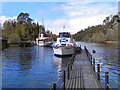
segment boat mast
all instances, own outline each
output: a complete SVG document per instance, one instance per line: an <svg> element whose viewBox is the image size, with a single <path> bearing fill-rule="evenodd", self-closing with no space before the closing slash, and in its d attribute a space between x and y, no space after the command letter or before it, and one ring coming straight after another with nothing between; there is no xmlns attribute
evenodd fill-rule
<svg viewBox="0 0 120 90"><path fill-rule="evenodd" d="M42 26L44 26L44 19L42 19Z"/></svg>
<svg viewBox="0 0 120 90"><path fill-rule="evenodd" d="M66 27L67 26L63 25L63 32L67 32L67 29L65 29Z"/></svg>
<svg viewBox="0 0 120 90"><path fill-rule="evenodd" d="M65 25L63 25L63 32L65 29Z"/></svg>
<svg viewBox="0 0 120 90"><path fill-rule="evenodd" d="M40 27L39 29L39 38L40 36Z"/></svg>

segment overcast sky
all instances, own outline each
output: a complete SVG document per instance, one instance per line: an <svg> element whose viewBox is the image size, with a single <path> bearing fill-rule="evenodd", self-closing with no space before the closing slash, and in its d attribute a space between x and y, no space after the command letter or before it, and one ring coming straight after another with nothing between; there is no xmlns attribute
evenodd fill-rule
<svg viewBox="0 0 120 90"><path fill-rule="evenodd" d="M71 2L65 1L67 2L39 2L37 1L39 0L35 0L34 2L31 2L31 0L28 0L28 2L10 2L10 0L4 0L2 1L4 2L0 3L2 6L2 10L0 18L0 23L2 23L6 20L11 19L16 19L17 16L22 12L26 13L26 12L30 14L30 17L35 21L33 22L38 22L41 24L43 18L44 20L44 24L46 28L46 30L48 29L52 31L53 33L58 34L59 31L63 31L62 30L64 24L66 26L66 30L72 33L72 34L76 33L81 30L88 27L89 26L97 25L102 23L105 18L110 15L114 15L117 14L118 10L118 2L114 0L114 2L111 0L111 2L100 2L92 0L90 1L84 0L86 1L77 2L69 1ZM13 0L11 0L11 1L15 1Z"/></svg>

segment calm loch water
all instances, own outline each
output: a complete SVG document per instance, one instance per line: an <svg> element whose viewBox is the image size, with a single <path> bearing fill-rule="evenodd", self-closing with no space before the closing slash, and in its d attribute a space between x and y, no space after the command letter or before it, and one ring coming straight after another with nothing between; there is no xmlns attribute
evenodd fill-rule
<svg viewBox="0 0 120 90"><path fill-rule="evenodd" d="M70 57L59 58L55 56L54 56L52 48L35 46L33 47L10 47L2 51L2 87L5 88L50 88L51 84L54 82L56 82L60 75L62 71L66 66L69 61ZM89 51L92 51L93 49L97 52L92 56L96 59L96 64L99 63L100 63L103 68L102 69L109 72L112 77L118 81L119 77L119 71L118 66L119 68L120 64L118 61L118 49L117 45L113 44L99 44L91 43L77 42L77 44L81 44L83 49L83 46L86 45ZM110 81L110 85L113 87L118 87L118 84L115 84L111 78ZM101 71L102 78L104 79L104 72Z"/></svg>

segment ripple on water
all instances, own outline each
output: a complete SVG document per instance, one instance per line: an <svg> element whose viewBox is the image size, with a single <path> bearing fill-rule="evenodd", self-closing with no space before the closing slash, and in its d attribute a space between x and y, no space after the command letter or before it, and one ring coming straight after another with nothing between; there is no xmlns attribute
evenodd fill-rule
<svg viewBox="0 0 120 90"><path fill-rule="evenodd" d="M23 48L19 47L10 47L4 50L2 54L3 59L2 61L3 63L2 68L3 66L2 71L3 76L2 79L3 79L2 86L6 88L19 88L17 87L26 88L43 88L50 87L53 82L57 81L57 80L60 75L62 71L66 66L67 61L68 63L69 58L62 58L54 57L53 50L54 49L50 48L34 46L35 47L27 47ZM96 53L92 54L95 59L96 66L99 63L104 71L108 71L113 78L117 80L118 80L119 71L120 71L118 68L120 66L120 62L118 62L119 58L118 57L118 50L117 46L110 44L87 43L81 42L77 42L78 45L82 45L82 47L83 49L85 44L90 52L92 52L93 49L94 51L95 49ZM112 79L110 77L110 86L115 87L119 87L115 84L114 86L114 83ZM105 74L101 69L101 74L103 79L105 79ZM105 83L102 80L103 84Z"/></svg>

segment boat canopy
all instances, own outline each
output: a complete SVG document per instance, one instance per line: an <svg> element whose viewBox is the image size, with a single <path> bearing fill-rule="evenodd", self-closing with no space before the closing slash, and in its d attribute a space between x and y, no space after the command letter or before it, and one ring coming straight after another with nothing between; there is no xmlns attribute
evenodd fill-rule
<svg viewBox="0 0 120 90"><path fill-rule="evenodd" d="M59 37L65 37L70 38L71 36L69 32L60 32L59 35Z"/></svg>

